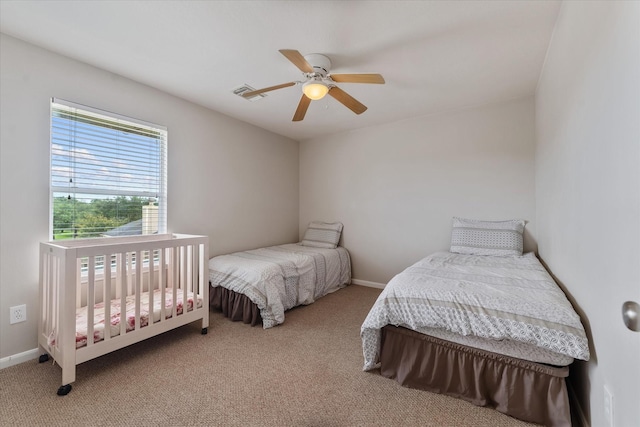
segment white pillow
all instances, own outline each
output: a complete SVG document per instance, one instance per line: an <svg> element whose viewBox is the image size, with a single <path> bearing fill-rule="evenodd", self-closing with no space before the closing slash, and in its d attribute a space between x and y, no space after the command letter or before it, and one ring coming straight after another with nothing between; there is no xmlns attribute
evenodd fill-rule
<svg viewBox="0 0 640 427"><path fill-rule="evenodd" d="M525 223L523 220L489 221L483 221L454 217L451 239L451 247L450 252L464 254L479 255L502 256L509 256L514 255L521 256L523 251L523 234Z"/></svg>
<svg viewBox="0 0 640 427"><path fill-rule="evenodd" d="M336 248L341 236L341 232L343 228L343 224L339 222L329 223L315 221L310 223L300 244L306 246L324 248Z"/></svg>

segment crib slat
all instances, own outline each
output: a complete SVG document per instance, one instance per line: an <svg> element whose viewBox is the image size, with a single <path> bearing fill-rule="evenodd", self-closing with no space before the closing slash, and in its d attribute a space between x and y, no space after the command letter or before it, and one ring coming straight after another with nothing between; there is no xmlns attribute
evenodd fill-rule
<svg viewBox="0 0 640 427"><path fill-rule="evenodd" d="M82 301L82 286L77 286L76 291L76 308L79 308L83 306ZM81 263L82 265L81 259L77 259L77 267L75 271L76 275L76 283L79 284L81 283Z"/></svg>
<svg viewBox="0 0 640 427"><path fill-rule="evenodd" d="M154 250L150 249L148 252L149 259L148 266L148 290L149 294L148 307L148 324L150 325L154 323L154 312L155 314L154 305L154 291L155 287L154 278L155 274L154 255Z"/></svg>
<svg viewBox="0 0 640 427"><path fill-rule="evenodd" d="M205 270L203 267L208 264L206 259L205 261L205 250L204 245L198 245L200 249L199 255L199 259L198 263L199 277L198 296L202 297L204 294L204 286L208 285L205 280ZM208 304L208 301L206 302L203 301L204 304Z"/></svg>
<svg viewBox="0 0 640 427"><path fill-rule="evenodd" d="M127 252L128 259L127 270L128 282L127 291L126 295L129 296L129 295L133 295L133 283L134 285L133 278L134 269L133 260L134 252Z"/></svg>
<svg viewBox="0 0 640 427"><path fill-rule="evenodd" d="M195 245L191 245L192 249L192 262L191 266L192 272L192 284L191 289L193 301L193 310L195 310L197 306L198 282L198 273L197 264L199 257L198 253L199 249L198 245L193 244Z"/></svg>
<svg viewBox="0 0 640 427"><path fill-rule="evenodd" d="M179 247L173 247L173 275L172 280L173 278L172 289L172 318L176 319L177 313L177 291L179 284Z"/></svg>
<svg viewBox="0 0 640 427"><path fill-rule="evenodd" d="M183 304L183 310L182 315L186 314L187 310L186 311L187 305L187 295L189 283L188 284L189 278L189 265L190 267L189 258L189 247L185 245L181 247L182 255L182 286L183 296L182 300Z"/></svg>
<svg viewBox="0 0 640 427"><path fill-rule="evenodd" d="M124 252L119 255L121 261L118 265L120 272L120 284L121 288L120 301L120 336L124 336L126 332L127 323L126 316L126 302L127 290L129 286L128 281L129 274L126 272L130 269L129 258L129 253Z"/></svg>
<svg viewBox="0 0 640 427"><path fill-rule="evenodd" d="M94 341L94 316L95 294L95 256L90 256L88 262L88 270L87 293L87 346L93 345Z"/></svg>
<svg viewBox="0 0 640 427"><path fill-rule="evenodd" d="M118 267L122 265L122 258L120 253L117 253L113 256L115 256L115 277L116 281L115 286L115 299L119 299L121 295L121 276L119 273L120 271Z"/></svg>
<svg viewBox="0 0 640 427"><path fill-rule="evenodd" d="M142 278L141 267L143 262L142 255L142 251L136 251L135 278L135 330L140 329L141 298Z"/></svg>
<svg viewBox="0 0 640 427"><path fill-rule="evenodd" d="M166 290L165 292L166 284L165 257L165 249L160 249L159 252L159 287L161 295L160 321L161 322L165 321L166 313L165 314L166 307Z"/></svg>
<svg viewBox="0 0 640 427"><path fill-rule="evenodd" d="M112 255L108 253L104 255L103 280L103 292L104 314L104 333L103 331L104 340L107 341L111 338L111 259Z"/></svg>

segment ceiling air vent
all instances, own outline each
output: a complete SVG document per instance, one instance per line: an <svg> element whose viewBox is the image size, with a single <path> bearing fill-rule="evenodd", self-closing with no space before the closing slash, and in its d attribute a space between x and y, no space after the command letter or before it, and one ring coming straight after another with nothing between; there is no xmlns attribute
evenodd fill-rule
<svg viewBox="0 0 640 427"><path fill-rule="evenodd" d="M255 101L267 96L264 94L258 94L252 97L247 98L242 96L243 93L253 91L256 89L246 84L243 85L238 87L233 90L233 93L243 98L244 99L251 101Z"/></svg>

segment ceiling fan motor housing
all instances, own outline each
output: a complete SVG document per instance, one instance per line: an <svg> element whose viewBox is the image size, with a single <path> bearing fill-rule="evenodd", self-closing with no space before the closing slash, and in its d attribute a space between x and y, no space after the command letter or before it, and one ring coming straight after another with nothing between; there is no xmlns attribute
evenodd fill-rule
<svg viewBox="0 0 640 427"><path fill-rule="evenodd" d="M304 56L304 58L313 68L315 73L325 79L331 68L331 63L330 59L326 56L321 54L309 54Z"/></svg>

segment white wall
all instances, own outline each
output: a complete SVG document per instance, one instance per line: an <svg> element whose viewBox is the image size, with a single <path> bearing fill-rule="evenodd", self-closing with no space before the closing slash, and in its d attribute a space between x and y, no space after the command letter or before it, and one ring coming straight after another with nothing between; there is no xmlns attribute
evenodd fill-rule
<svg viewBox="0 0 640 427"><path fill-rule="evenodd" d="M535 144L534 121L533 97L460 111L407 120L300 142L300 230L301 236L311 220L340 221L344 224L343 245L351 252L354 279L384 283L411 264L435 251L448 250L450 244L451 218L455 216L492 220L519 218L527 220L525 250L535 250L534 157Z"/></svg>
<svg viewBox="0 0 640 427"><path fill-rule="evenodd" d="M204 234L210 237L211 256L231 251L296 241L298 234L298 143L185 101L149 87L36 47L5 35L0 35L0 166L0 359L37 348L38 242L48 240L49 184L49 133L50 97L57 97L166 126L169 133L168 166L168 229L174 232ZM27 322L9 326L9 306L27 304Z"/></svg>
<svg viewBox="0 0 640 427"><path fill-rule="evenodd" d="M536 153L536 193L539 254L573 298L591 333L592 361L574 365L570 380L580 400L585 418L594 426L606 426L603 407L603 386L607 386L613 395L615 426L637 426L640 421L638 390L640 383L640 333L628 331L622 323L621 306L625 300L640 301L640 2L565 2L561 9L536 95L537 134Z"/></svg>

